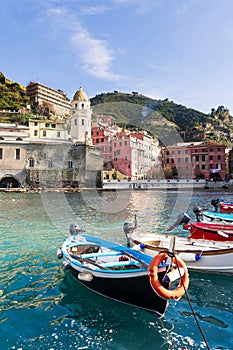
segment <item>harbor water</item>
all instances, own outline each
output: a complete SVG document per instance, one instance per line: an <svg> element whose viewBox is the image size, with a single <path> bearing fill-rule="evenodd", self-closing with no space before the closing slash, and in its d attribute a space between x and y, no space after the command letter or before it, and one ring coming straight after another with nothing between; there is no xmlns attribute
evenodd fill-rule
<svg viewBox="0 0 233 350"><path fill-rule="evenodd" d="M187 212L195 220L192 208L196 205L213 210L210 203L214 196L232 201L232 194L220 190L217 194L211 191L146 191L126 191L112 192L82 191L78 193L63 193L59 192L43 193L0 193L1 218L0 253L1 268L0 273L0 350L14 350L41 349L45 350L92 349L110 350L207 349L206 344L198 326L199 325L211 349L233 349L233 335L232 276L204 273L190 272L190 286L188 290L189 301L185 295L178 301L170 301L164 319L158 319L146 311L110 300L96 294L82 286L70 276L69 271L64 271L61 260L57 259L57 249L69 233L69 225L76 222L89 234L124 244L126 240L123 231L123 222L133 220L136 213L140 232L154 232L165 233L169 225L174 222L180 213ZM180 226L173 232L182 235L187 235ZM194 319L193 310L198 321Z"/></svg>

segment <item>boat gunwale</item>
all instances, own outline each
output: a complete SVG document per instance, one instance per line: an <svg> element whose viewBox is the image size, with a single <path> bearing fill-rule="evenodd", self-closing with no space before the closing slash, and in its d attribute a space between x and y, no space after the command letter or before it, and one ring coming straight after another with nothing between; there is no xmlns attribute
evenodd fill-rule
<svg viewBox="0 0 233 350"><path fill-rule="evenodd" d="M212 232L216 233L219 231L227 232L228 233L233 235L233 225L228 225L219 223L214 224L206 222L194 222L190 224L193 228L193 229L197 229L209 232L211 233ZM224 230L224 226L228 226L229 228L225 229ZM232 226L232 229L229 227L230 226ZM212 225L210 226L208 228L208 225ZM214 227L216 225L219 227ZM228 232L229 231L231 232Z"/></svg>
<svg viewBox="0 0 233 350"><path fill-rule="evenodd" d="M70 247L72 248L81 246L81 247L90 245L89 242L80 242L72 243L70 246L67 241L67 239L62 246L62 250L65 258L68 263L72 263L73 267L79 268L83 271L87 271L95 274L96 272L103 273L112 273L115 275L129 274L132 275L132 273L143 273L147 272L149 265L146 260L140 259L137 255L137 251L133 252L136 254L130 254L127 250L123 249L116 250L103 246L105 248L110 251L106 252L99 252L75 254L69 251ZM113 257L126 256L130 259L123 261L112 261L100 262L93 260L99 257L108 257ZM97 246L101 248L101 244ZM92 246L96 246L93 243ZM84 265L85 262L88 265ZM119 244L119 247L122 248ZM112 264L112 266L109 265Z"/></svg>
<svg viewBox="0 0 233 350"><path fill-rule="evenodd" d="M193 249L187 250L181 249L183 250L174 249L174 253L176 254L187 253L194 254L198 254L202 256L207 256L222 255L226 254L233 253L233 247L228 247L230 248L219 248L215 250L214 249L208 250L195 250ZM145 242L137 241L136 239L132 239L133 243L137 245L143 244L144 245L144 249L149 249L155 251L161 252L162 251L169 251L169 248L163 247L155 246L149 242Z"/></svg>

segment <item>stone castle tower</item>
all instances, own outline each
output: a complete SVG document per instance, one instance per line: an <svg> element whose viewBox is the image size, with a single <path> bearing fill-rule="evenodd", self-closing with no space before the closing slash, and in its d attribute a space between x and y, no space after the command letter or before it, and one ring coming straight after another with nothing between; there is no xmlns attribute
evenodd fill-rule
<svg viewBox="0 0 233 350"><path fill-rule="evenodd" d="M72 103L72 107L71 130L71 138L74 142L78 142L83 143L90 145L92 144L91 137L91 116L92 114L90 106L90 100L85 92L83 90L81 85L79 89L76 93L73 98Z"/></svg>

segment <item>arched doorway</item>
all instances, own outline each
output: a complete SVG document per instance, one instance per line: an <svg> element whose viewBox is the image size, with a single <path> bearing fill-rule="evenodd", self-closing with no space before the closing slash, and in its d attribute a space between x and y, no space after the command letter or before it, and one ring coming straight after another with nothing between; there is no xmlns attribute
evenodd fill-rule
<svg viewBox="0 0 233 350"><path fill-rule="evenodd" d="M8 189L13 188L18 188L20 184L18 180L11 176L7 176L3 177L0 181L0 188L4 188Z"/></svg>

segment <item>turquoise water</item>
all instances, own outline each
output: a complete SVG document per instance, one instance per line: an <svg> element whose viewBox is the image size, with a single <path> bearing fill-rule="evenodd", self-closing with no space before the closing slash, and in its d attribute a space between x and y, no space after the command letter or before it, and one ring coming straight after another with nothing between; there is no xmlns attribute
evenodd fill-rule
<svg viewBox="0 0 233 350"><path fill-rule="evenodd" d="M0 193L1 220L0 251L1 268L0 273L0 350L13 349L17 350L36 349L54 350L61 349L111 349L116 350L153 349L206 349L203 338L196 324L186 297L177 302L170 301L164 320L158 320L145 311L109 300L97 295L81 286L68 273L63 270L61 261L56 258L56 250L68 234L69 224L76 221L90 234L121 243L126 242L122 228L124 221L132 221L134 214L137 214L139 231L148 232L164 232L182 211L187 211L193 218L192 209L197 204L212 210L210 203L215 193L201 191L192 193L184 191L178 194L174 191L164 192L157 191L115 192L101 192L92 191L72 194L53 193L33 194ZM232 277L207 274L190 273L190 281L189 296L198 321L211 349L233 349L232 298ZM221 198L232 200L230 192L217 193ZM182 234L181 227L176 231Z"/></svg>

